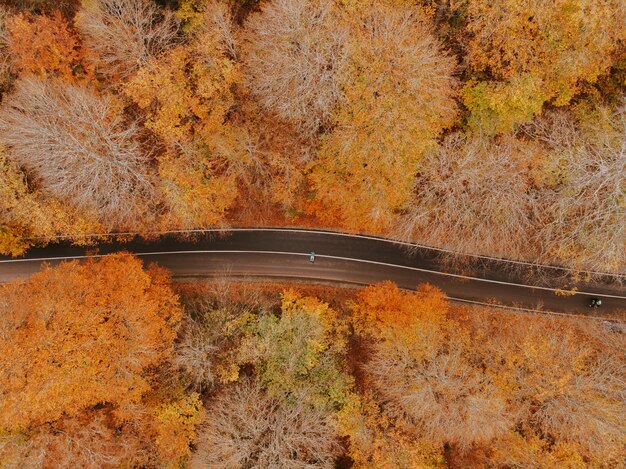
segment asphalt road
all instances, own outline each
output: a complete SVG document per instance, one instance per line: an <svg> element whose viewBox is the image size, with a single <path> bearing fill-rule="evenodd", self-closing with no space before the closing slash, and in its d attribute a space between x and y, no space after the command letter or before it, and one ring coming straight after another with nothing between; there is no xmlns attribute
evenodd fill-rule
<svg viewBox="0 0 626 469"><path fill-rule="evenodd" d="M533 277L545 279L543 284L528 285L528 278L517 269L511 269L501 263L483 263L469 273L451 270L443 271L438 251L420 248L407 252L407 246L376 238L310 230L246 229L232 231L223 236L204 234L185 240L171 236L161 237L154 241L136 240L124 243L101 244L88 248L57 244L31 250L22 258L0 257L0 283L27 276L41 269L43 262L54 264L68 258L80 258L96 248L99 255L122 251L134 252L147 263L154 262L170 270L175 278L224 276L235 276L314 280L365 285L385 280L391 280L403 288L411 289L421 283L428 282L441 288L450 298L472 302L489 303L496 302L503 305L565 313L594 314L598 312L587 307L590 297L602 298L602 314L626 312L626 289L617 282L610 285L577 284L579 292L573 296L558 296L550 286L563 273L549 269ZM308 256L312 250L316 253L315 262L311 263Z"/></svg>

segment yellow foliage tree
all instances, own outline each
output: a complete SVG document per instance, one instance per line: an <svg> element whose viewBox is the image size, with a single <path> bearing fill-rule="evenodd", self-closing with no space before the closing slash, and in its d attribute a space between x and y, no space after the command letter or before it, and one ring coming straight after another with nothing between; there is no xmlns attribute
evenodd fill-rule
<svg viewBox="0 0 626 469"><path fill-rule="evenodd" d="M441 446L419 437L409 428L383 412L370 391L358 399L354 399L343 409L338 413L338 428L341 434L348 437L348 453L352 460L356 469L436 468L447 468Z"/></svg>
<svg viewBox="0 0 626 469"><path fill-rule="evenodd" d="M202 24L194 28L191 44L181 45L169 50L140 69L125 87L125 91L147 114L146 126L165 142L167 149L159 158L159 174L169 211L162 220L165 227L172 228L188 228L207 227L223 221L225 213L237 196L237 179L249 164L251 156L246 150L247 133L226 123L227 113L234 104L233 86L241 79L237 64L230 58L212 17L207 13Z"/></svg>
<svg viewBox="0 0 626 469"><path fill-rule="evenodd" d="M574 95L583 88L584 83L593 83L610 68L622 41L626 38L626 8L621 0L561 0L551 1L533 0L522 2L515 0L462 0L455 2L467 21L469 63L475 72L488 74L494 81L469 84L465 91L465 103L471 112L470 127L479 128L487 121L486 132L495 133L508 130L515 125L527 121L540 112L544 101L560 106L568 103Z"/></svg>
<svg viewBox="0 0 626 469"><path fill-rule="evenodd" d="M138 71L125 87L126 92L148 115L146 126L152 130L168 144L188 142L195 138L201 138L210 143L213 137L223 131L225 115L235 101L230 87L238 80L239 72L234 62L220 53L219 45L213 43L213 56L204 56L194 47L180 45L168 51ZM212 44L203 44L203 49L210 50Z"/></svg>
<svg viewBox="0 0 626 469"><path fill-rule="evenodd" d="M211 154L205 145L191 143L181 145L178 153L174 151L168 151L159 158L159 167L160 185L168 205L168 211L164 214L161 224L167 228L188 228L209 227L217 224L224 220L226 212L232 205L237 195L236 179L228 174L220 174L219 168L211 158Z"/></svg>
<svg viewBox="0 0 626 469"><path fill-rule="evenodd" d="M325 222L338 222L352 230L379 231L389 227L395 211L399 210L408 198L421 156L443 129L452 124L456 115L454 70L454 60L441 51L441 46L431 33L430 26L419 10L406 7L390 6L377 2L368 2L349 11L349 21L352 37L343 86L343 101L335 115L335 131L323 138L317 160L313 162L310 180L316 195L315 213Z"/></svg>
<svg viewBox="0 0 626 469"><path fill-rule="evenodd" d="M345 329L337 317L337 313L327 304L313 297L304 297L294 290L283 291L281 307L282 313L280 318L270 314L263 315L249 325L246 339L243 343L240 351L242 364L254 364L258 370L260 381L271 394L296 402L300 400L310 403L319 409L329 409L340 408L350 400L351 379L345 372L343 364L346 344L344 335Z"/></svg>
<svg viewBox="0 0 626 469"><path fill-rule="evenodd" d="M6 158L4 148L0 148L0 254L17 256L21 254L33 244L45 244L59 235L73 235L75 242L80 244L90 241L80 235L87 233L101 233L105 231L96 221L95 215L84 212L80 213L76 210L58 201L42 196L39 192L31 190L27 183L25 175L16 164Z"/></svg>
<svg viewBox="0 0 626 469"><path fill-rule="evenodd" d="M202 405L199 394L193 393L177 400L160 406L156 410L156 443L161 460L166 461L174 467L178 467L187 458L191 456L190 445L196 436L196 425L201 421L202 413Z"/></svg>

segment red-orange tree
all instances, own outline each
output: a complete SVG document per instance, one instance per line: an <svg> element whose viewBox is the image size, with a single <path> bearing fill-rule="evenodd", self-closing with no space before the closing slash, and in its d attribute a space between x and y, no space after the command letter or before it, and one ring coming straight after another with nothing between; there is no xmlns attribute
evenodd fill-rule
<svg viewBox="0 0 626 469"><path fill-rule="evenodd" d="M89 71L82 63L82 56L78 36L72 31L60 12L56 11L53 15L49 16L42 15L36 16L29 14L18 14L8 18L6 22L8 37L8 51L11 56L19 73L25 75L33 74L46 77L55 77L65 80L72 80L78 77L89 75Z"/></svg>
<svg viewBox="0 0 626 469"><path fill-rule="evenodd" d="M12 283L0 289L0 386L0 430L19 431L67 416L75 416L97 404L110 403L120 407L139 402L143 394L150 389L150 370L168 357L182 312L176 297L167 284L168 276L160 269L143 270L141 261L128 255L118 254L83 263L69 262L36 274L23 283Z"/></svg>

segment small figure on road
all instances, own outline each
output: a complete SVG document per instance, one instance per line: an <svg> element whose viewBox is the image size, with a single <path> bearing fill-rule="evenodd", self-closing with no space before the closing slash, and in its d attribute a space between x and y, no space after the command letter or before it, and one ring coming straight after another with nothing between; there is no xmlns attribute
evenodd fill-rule
<svg viewBox="0 0 626 469"><path fill-rule="evenodd" d="M312 263L316 262L315 261L315 252L313 251L311 251L309 261Z"/></svg>
<svg viewBox="0 0 626 469"><path fill-rule="evenodd" d="M589 306L593 308L597 308L601 306L602 304L602 303L601 299L597 298L591 298Z"/></svg>

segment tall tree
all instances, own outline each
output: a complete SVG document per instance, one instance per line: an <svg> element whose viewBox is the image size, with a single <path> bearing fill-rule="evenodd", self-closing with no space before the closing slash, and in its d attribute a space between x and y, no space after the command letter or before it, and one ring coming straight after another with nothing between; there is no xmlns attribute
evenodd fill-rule
<svg viewBox="0 0 626 469"><path fill-rule="evenodd" d="M364 229L378 231L389 227L395 211L399 210L407 200L423 153L445 127L451 125L456 115L456 105L454 99L455 80L452 75L455 65L454 60L442 52L440 43L432 36L430 24L417 9L401 6L389 6L381 2L367 2L348 12L352 37L349 62L342 83L345 100L335 115L335 129L322 140L317 161L313 163L310 179L316 196L315 212L324 221L339 222L349 229Z"/></svg>
<svg viewBox="0 0 626 469"><path fill-rule="evenodd" d="M20 13L10 17L6 21L6 25L8 40L8 52L11 56L17 71L22 75L36 75L42 77L52 77L71 82L80 77L87 77L90 72L84 64L78 36L70 27L60 12L56 11L52 16L26 14Z"/></svg>
<svg viewBox="0 0 626 469"><path fill-rule="evenodd" d="M100 223L110 229L137 226L146 215L153 188L151 177L148 172L148 159L137 140L138 127L124 120L113 97L100 96L85 86L42 81L34 78L27 78L18 83L15 90L5 101L0 111L0 138L7 144L10 157L21 165L47 195L92 214Z"/></svg>
<svg viewBox="0 0 626 469"><path fill-rule="evenodd" d="M521 460L525 457L538 460L558 460L559 455L584 458L612 465L622 456L626 439L626 431L621 423L626 411L626 404L621 393L624 369L623 356L588 334L576 324L550 319L534 318L532 322L523 317L512 317L503 322L499 315L486 312L472 312L476 317L471 320L477 324L476 350L481 357L485 372L506 392L509 406L515 418L515 427L521 434L503 435L503 441L495 442L498 457L504 460Z"/></svg>
<svg viewBox="0 0 626 469"><path fill-rule="evenodd" d="M36 190L32 190L24 173L17 164L9 160L3 147L0 147L0 253L7 255L21 255L31 244L43 244L60 236L71 234L75 236L74 241L79 242L87 240L80 235L91 233L101 233L106 230L86 214L80 214L78 210L67 206L56 200L48 198Z"/></svg>
<svg viewBox="0 0 626 469"><path fill-rule="evenodd" d="M576 93L583 89L585 83L593 83L611 67L621 42L625 39L626 6L620 0L560 0L547 2L539 0L521 2L514 0L465 0L457 3L467 24L467 48L471 67L477 75L484 73L491 77L489 81L469 82L464 93L465 101L471 112L470 125L494 133L510 130L517 124L526 122L541 111L542 104L547 101L559 105L567 104Z"/></svg>
<svg viewBox="0 0 626 469"><path fill-rule="evenodd" d="M168 273L156 267L143 269L141 261L127 254L116 254L79 263L75 261L49 267L27 279L0 287L0 364L2 371L0 378L0 460L16 467L63 467L71 463L88 468L177 464L189 455L189 445L194 436L201 407L197 394L186 396L159 386L156 370L170 357L182 309L170 287Z"/></svg>
<svg viewBox="0 0 626 469"><path fill-rule="evenodd" d="M15 283L2 287L1 317L0 321L2 333L0 344L2 365L0 427L7 429L23 429L66 416L78 415L84 409L102 402L113 403L120 406L140 401L142 395L150 388L149 369L160 363L168 356L182 312L176 297L169 288L167 275L158 270L144 271L140 260L127 255L115 255L84 263L68 262L34 275L25 283Z"/></svg>
<svg viewBox="0 0 626 469"><path fill-rule="evenodd" d="M544 204L544 218L537 230L540 245L545 249L542 257L550 261L555 259L572 267L593 270L623 272L626 262L626 225L622 222L626 216L626 192L624 176L626 172L626 107L615 110L603 107L589 108L583 105L573 116L559 111L536 121L529 129L530 133L547 147L541 166L539 180L541 186L540 199Z"/></svg>
<svg viewBox="0 0 626 469"><path fill-rule="evenodd" d="M313 297L303 297L293 290L283 292L280 318L270 314L263 315L250 325L247 336L241 347L241 364L253 364L257 368L260 381L271 394L281 397L285 397L292 402L300 400L311 403L315 406L326 410L340 408L350 400L350 379L344 370L345 339L342 333L342 328L335 311L326 304Z"/></svg>
<svg viewBox="0 0 626 469"><path fill-rule="evenodd" d="M305 135L312 136L323 126L330 123L332 112L342 96L341 84L345 79L345 69L348 52L349 35L345 24L340 20L336 5L330 0L274 0L263 5L262 11L251 16L246 22L246 34L247 42L244 55L251 89L265 109L284 119L295 123Z"/></svg>
<svg viewBox="0 0 626 469"><path fill-rule="evenodd" d="M247 132L227 122L227 114L235 104L233 89L240 79L239 67L230 54L222 25L210 9L203 14L193 30L188 44L178 45L145 64L125 86L124 91L147 115L146 126L164 141L167 150L159 157L159 173L161 177L161 186L169 210L162 222L166 227L187 228L207 227L223 222L226 210L231 207L237 195L237 181L253 161Z"/></svg>
<svg viewBox="0 0 626 469"><path fill-rule="evenodd" d="M151 0L84 0L76 17L76 24L84 39L85 46L89 53L88 57L101 75L109 79L123 80L133 74L140 66L161 53L175 42L177 31L176 21L169 10L162 10Z"/></svg>
<svg viewBox="0 0 626 469"><path fill-rule="evenodd" d="M536 232L537 201L533 194L528 167L537 148L509 135L496 142L488 138L478 136L470 137L456 133L446 137L442 144L425 155L415 182L414 196L409 201L400 222L394 226L394 234L399 237L465 253L501 256L508 258L531 258L537 254L537 246L532 240Z"/></svg>
<svg viewBox="0 0 626 469"><path fill-rule="evenodd" d="M339 447L331 421L324 412L309 405L305 402L297 402L291 405L276 397L267 394L258 383L252 380L245 380L220 395L209 403L206 423L199 435L197 443L198 450L191 463L191 468L217 467L230 468L248 467L332 468Z"/></svg>
<svg viewBox="0 0 626 469"><path fill-rule="evenodd" d="M478 443L485 443L500 435L506 434L514 423L507 409L504 393L497 387L492 378L484 374L479 364L473 362L468 337L455 321L446 318L448 305L441 293L431 287L423 287L416 293L403 293L391 285L372 286L360 294L353 308L366 326L361 333L373 338L373 353L364 367L380 399L393 407L398 418L413 428L419 437L438 444L448 443L464 449ZM404 297L410 302L413 314L408 317L404 308ZM396 320L396 311L401 320Z"/></svg>

